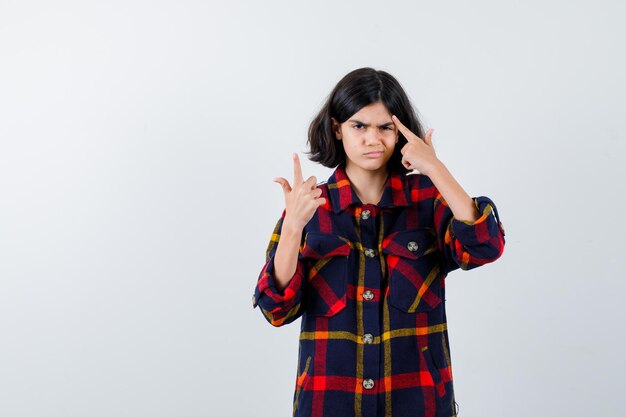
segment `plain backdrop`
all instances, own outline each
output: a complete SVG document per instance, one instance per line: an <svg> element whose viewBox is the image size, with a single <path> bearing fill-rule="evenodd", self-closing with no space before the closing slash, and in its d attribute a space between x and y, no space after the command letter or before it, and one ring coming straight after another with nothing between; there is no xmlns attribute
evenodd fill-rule
<svg viewBox="0 0 626 417"><path fill-rule="evenodd" d="M618 416L622 405L624 362L624 216L625 138L624 129L626 6L620 1L342 1L0 1L0 415L10 417L198 416L267 417L291 415L300 320L280 328L272 327L250 303L272 230L284 207L283 192L273 177L293 178L292 152L299 152L304 175L326 180L333 171L306 160L306 129L335 84L350 70L366 66L391 72L405 88L426 128L435 128L433 143L438 157L471 196L488 195L497 206L508 239L501 259L472 271L457 270L447 277L447 309L456 399L463 417Z"/></svg>

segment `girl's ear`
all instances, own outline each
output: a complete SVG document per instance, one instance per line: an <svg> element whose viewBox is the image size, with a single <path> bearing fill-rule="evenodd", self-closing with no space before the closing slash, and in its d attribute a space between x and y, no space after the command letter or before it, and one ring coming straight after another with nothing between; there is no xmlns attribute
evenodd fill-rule
<svg viewBox="0 0 626 417"><path fill-rule="evenodd" d="M332 129L332 130L336 137L336 139L341 139L341 133L340 124L337 122L335 118L331 117Z"/></svg>

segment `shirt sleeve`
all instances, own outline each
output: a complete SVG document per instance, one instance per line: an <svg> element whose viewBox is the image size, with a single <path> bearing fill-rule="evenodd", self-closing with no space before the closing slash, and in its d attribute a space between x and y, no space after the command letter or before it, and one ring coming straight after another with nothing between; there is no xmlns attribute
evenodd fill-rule
<svg viewBox="0 0 626 417"><path fill-rule="evenodd" d="M253 298L253 308L259 307L267 321L274 326L278 327L289 323L301 316L304 310L302 292L306 274L306 269L299 250L296 270L288 285L283 291L279 291L276 286L274 275L274 260L286 211L287 210L283 210L282 216L277 222L269 242L266 252L266 263L262 268L257 281Z"/></svg>
<svg viewBox="0 0 626 417"><path fill-rule="evenodd" d="M478 210L480 217L474 221L463 220L455 218L447 203L439 191L437 189L434 201L434 221L437 234L438 245L444 259L445 274L457 269L469 270L494 261L502 255L505 243L505 233L494 202L488 197L484 196L472 197L473 202Z"/></svg>

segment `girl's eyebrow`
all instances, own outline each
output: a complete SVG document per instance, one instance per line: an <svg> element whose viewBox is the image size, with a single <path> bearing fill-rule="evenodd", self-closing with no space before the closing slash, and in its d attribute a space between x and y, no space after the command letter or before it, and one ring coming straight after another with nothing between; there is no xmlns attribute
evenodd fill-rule
<svg viewBox="0 0 626 417"><path fill-rule="evenodd" d="M370 124L365 123L355 119L350 119L349 121L361 124L365 126L370 126ZM380 127L386 127L394 124L392 123L394 122L387 122L387 123L377 126Z"/></svg>

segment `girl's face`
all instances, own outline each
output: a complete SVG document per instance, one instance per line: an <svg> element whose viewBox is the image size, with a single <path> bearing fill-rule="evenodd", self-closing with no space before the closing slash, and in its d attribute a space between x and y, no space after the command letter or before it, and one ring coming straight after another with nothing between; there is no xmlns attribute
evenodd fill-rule
<svg viewBox="0 0 626 417"><path fill-rule="evenodd" d="M340 124L332 117L333 130L337 138L341 140L347 157L346 170L353 170L357 168L369 171L377 171L386 172L386 163L391 157L398 139L398 133L391 118L391 114L381 101L364 107L343 123Z"/></svg>

